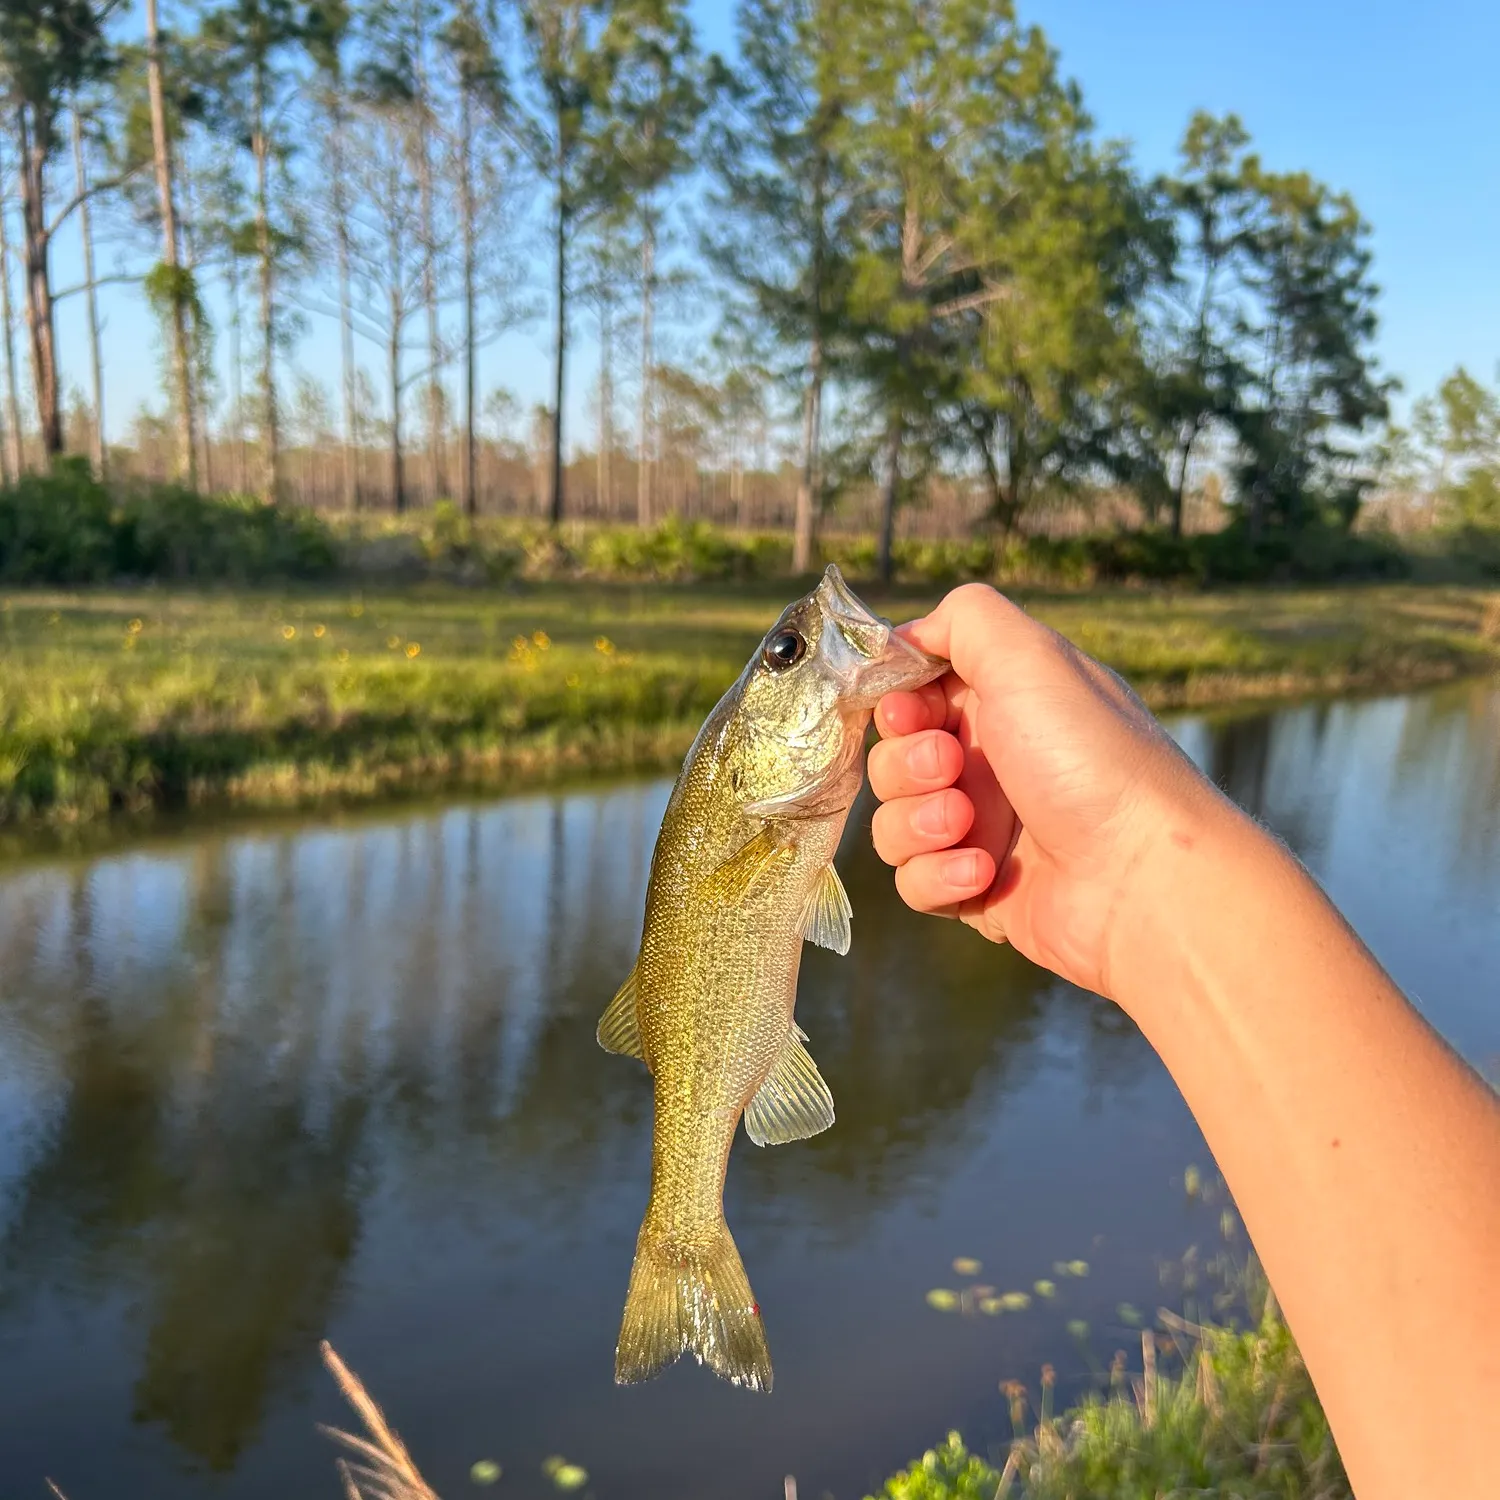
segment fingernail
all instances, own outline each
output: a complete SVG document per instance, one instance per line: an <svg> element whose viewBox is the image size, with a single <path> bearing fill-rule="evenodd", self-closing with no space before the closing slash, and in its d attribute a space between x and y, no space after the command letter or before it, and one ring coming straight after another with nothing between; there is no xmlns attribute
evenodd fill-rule
<svg viewBox="0 0 1500 1500"><path fill-rule="evenodd" d="M930 835L941 836L947 833L949 824L946 796L939 796L919 806L914 816L914 823L917 831Z"/></svg>
<svg viewBox="0 0 1500 1500"><path fill-rule="evenodd" d="M980 858L977 852L969 851L954 854L944 861L941 870L943 881L952 887L972 889L977 884L980 871Z"/></svg>
<svg viewBox="0 0 1500 1500"><path fill-rule="evenodd" d="M935 736L929 735L921 739L908 750L907 757L908 767L913 774L927 778L935 778L940 774L941 764L939 742Z"/></svg>

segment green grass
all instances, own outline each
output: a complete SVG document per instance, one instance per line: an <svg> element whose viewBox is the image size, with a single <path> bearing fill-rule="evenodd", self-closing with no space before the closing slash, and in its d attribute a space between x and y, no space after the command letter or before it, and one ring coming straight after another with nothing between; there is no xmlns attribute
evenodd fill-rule
<svg viewBox="0 0 1500 1500"><path fill-rule="evenodd" d="M1122 1355L1115 1360L1109 1390L1057 1415L1051 1411L1049 1374L1044 1371L1036 1409L1019 1383L1006 1384L1015 1436L1001 1468L968 1451L957 1433L886 1482L881 1500L1155 1500L1162 1496L1211 1495L1247 1500L1349 1500L1350 1490L1329 1427L1293 1339L1269 1298L1257 1326L1242 1330L1169 1320L1171 1335L1143 1334L1141 1373L1127 1375Z"/></svg>
<svg viewBox="0 0 1500 1500"><path fill-rule="evenodd" d="M526 584L502 592L437 586L365 594L349 588L201 593L167 588L79 593L14 591L0 600L0 825L77 824L113 812L214 804L289 806L461 784L497 785L556 770L671 764L793 590L788 583L683 586L576 583ZM1123 673L1157 707L1430 683L1500 666L1500 596L1479 589L1394 586L1162 595L1133 592L1030 596L1028 607ZM918 613L938 596L934 589L871 599L898 619Z"/></svg>

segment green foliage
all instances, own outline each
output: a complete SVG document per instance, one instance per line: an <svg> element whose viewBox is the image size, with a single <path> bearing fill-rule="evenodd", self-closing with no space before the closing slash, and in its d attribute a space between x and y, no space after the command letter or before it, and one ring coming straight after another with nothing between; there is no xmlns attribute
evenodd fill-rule
<svg viewBox="0 0 1500 1500"><path fill-rule="evenodd" d="M177 485L136 486L126 492L117 516L116 571L127 576L190 582L229 581L243 583L326 577L334 571L335 553L331 535L312 513L293 507L268 506L253 497L231 496L206 497Z"/></svg>
<svg viewBox="0 0 1500 1500"><path fill-rule="evenodd" d="M48 475L28 475L0 491L0 579L14 583L95 584L121 577L203 582L214 581L254 582L328 576L335 566L334 542L326 527L310 513L293 508L268 507L242 496L206 497L176 485L134 485L116 495L92 476L84 459L64 459Z"/></svg>
<svg viewBox="0 0 1500 1500"><path fill-rule="evenodd" d="M58 461L50 474L25 474L13 485L0 489L0 579L13 583L97 583L108 579L116 572L117 544L116 520L109 494L91 475L86 460L75 458Z"/></svg>
<svg viewBox="0 0 1500 1500"><path fill-rule="evenodd" d="M956 1433L908 1469L888 1480L881 1494L890 1500L986 1500L1005 1489L1019 1500L1152 1500L1168 1495L1209 1494L1246 1500L1345 1500L1352 1495L1327 1422L1289 1330L1271 1307L1258 1326L1245 1332L1223 1327L1183 1328L1178 1334L1190 1347L1177 1372L1158 1367L1155 1335L1143 1340L1143 1371L1127 1391L1121 1370L1108 1397L1094 1396L1015 1441L1008 1459L1008 1482L988 1463L967 1451Z"/></svg>

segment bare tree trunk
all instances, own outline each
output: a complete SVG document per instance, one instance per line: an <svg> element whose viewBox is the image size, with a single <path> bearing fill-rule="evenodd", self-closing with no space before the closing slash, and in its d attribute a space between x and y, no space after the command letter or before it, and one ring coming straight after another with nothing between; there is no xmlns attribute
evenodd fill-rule
<svg viewBox="0 0 1500 1500"><path fill-rule="evenodd" d="M49 259L50 237L46 222L45 159L44 140L46 122L29 120L24 107L17 112L17 131L20 148L26 311L34 384L43 451L48 460L64 452Z"/></svg>
<svg viewBox="0 0 1500 1500"><path fill-rule="evenodd" d="M433 171L431 156L431 100L426 71L426 36L418 29L416 62L418 159L417 164L422 255L421 288L426 311L429 368L426 381L428 442L426 473L429 505L440 499L444 486L442 443L444 421L441 376L442 354L436 267L437 261Z"/></svg>
<svg viewBox="0 0 1500 1500"><path fill-rule="evenodd" d="M198 486L206 493L212 493L215 487L212 463L209 404L206 400L206 386L211 377L206 368L202 326L195 317L190 324L190 386L196 441ZM180 175L185 203L185 221L182 226L184 268L192 278L195 290L198 259L193 228L198 223L192 173L183 170Z"/></svg>
<svg viewBox="0 0 1500 1500"><path fill-rule="evenodd" d="M80 196L79 213L92 381L93 419L91 437L91 463L95 476L102 479L105 473L104 428L104 393L90 213L87 196L87 176L84 156L81 116L75 106L71 119L72 144L77 191Z"/></svg>
<svg viewBox="0 0 1500 1500"><path fill-rule="evenodd" d="M881 502L881 526L879 542L879 575L883 584L890 585L893 575L893 551L895 516L899 490L899 469L902 440L902 422L900 417L892 417L885 444Z"/></svg>
<svg viewBox="0 0 1500 1500"><path fill-rule="evenodd" d="M563 424L563 402L565 390L566 320L566 252L569 215L566 194L565 170L560 160L558 168L557 197L555 220L555 286L556 308L554 400L552 415L552 433L550 521L554 527L560 525L564 511ZM563 124L560 118L557 123L561 139Z"/></svg>
<svg viewBox="0 0 1500 1500"><path fill-rule="evenodd" d="M811 345L809 379L804 398L802 471L796 492L793 555L793 573L801 574L809 572L813 565L813 550L819 493L821 488L820 447L823 364L821 331L816 331Z"/></svg>
<svg viewBox="0 0 1500 1500"><path fill-rule="evenodd" d="M256 167L255 223L259 269L261 341L262 422L261 426L262 462L261 496L266 503L275 503L278 497L280 457L279 446L279 419L274 365L276 336L274 290L274 267L269 218L269 147L264 116L265 102L264 67L258 63L254 71L254 131L252 146Z"/></svg>
<svg viewBox="0 0 1500 1500"><path fill-rule="evenodd" d="M472 175L472 104L470 87L465 83L461 85L460 136L460 201L463 247L464 351L464 439L462 485L463 512L472 519L478 512L476 473L477 454L475 396L476 379L475 280L475 211Z"/></svg>
<svg viewBox="0 0 1500 1500"><path fill-rule="evenodd" d="M247 458L246 453L242 387L241 310L239 292L239 258L231 251L227 265L227 284L230 306L230 398L232 413L236 493L243 495L247 488Z"/></svg>
<svg viewBox="0 0 1500 1500"><path fill-rule="evenodd" d="M349 222L348 190L344 180L345 166L343 105L335 98L331 122L332 208L335 230L342 369L342 500L345 511L359 511L361 502L358 468L356 418L356 371L351 289L351 242Z"/></svg>
<svg viewBox="0 0 1500 1500"><path fill-rule="evenodd" d="M643 220L640 398L637 449L638 470L637 521L642 527L650 526L652 518L652 429L654 362L653 339L656 234L654 220L648 208Z"/></svg>
<svg viewBox="0 0 1500 1500"><path fill-rule="evenodd" d="M610 267L609 242L606 234L605 248L601 258L601 281L599 285L600 354L597 477L601 514L613 515L613 451L615 443L614 423L613 350L613 290L607 283Z"/></svg>
<svg viewBox="0 0 1500 1500"><path fill-rule="evenodd" d="M196 485L195 426L188 312L178 251L170 143L167 134L160 52L157 0L146 0L146 31L149 98L155 171L163 238L163 262L169 277L173 377L178 437L178 471L190 486Z"/></svg>
<svg viewBox="0 0 1500 1500"><path fill-rule="evenodd" d="M393 509L397 515L404 514L407 504L404 477L404 465L402 445L402 424L401 338L405 319L400 299L400 280L393 280L390 301L391 310L387 349L389 390L391 405L390 445L389 458Z"/></svg>
<svg viewBox="0 0 1500 1500"><path fill-rule="evenodd" d="M0 320L3 324L3 348L5 367L5 389L6 411L4 461L6 482L13 482L21 475L24 461L14 341L14 320L11 296L8 216L4 199L0 196Z"/></svg>

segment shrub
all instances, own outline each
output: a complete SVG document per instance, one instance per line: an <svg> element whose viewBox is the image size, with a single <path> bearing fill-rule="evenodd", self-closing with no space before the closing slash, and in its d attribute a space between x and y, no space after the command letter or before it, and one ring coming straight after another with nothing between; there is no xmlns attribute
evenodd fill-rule
<svg viewBox="0 0 1500 1500"><path fill-rule="evenodd" d="M220 581L257 582L273 579L310 579L328 576L336 567L333 540L325 525L312 513L295 506L268 506L253 498L237 496L204 496L177 484L135 485L125 492L116 517L116 572L133 576L196 582Z"/></svg>
<svg viewBox="0 0 1500 1500"><path fill-rule="evenodd" d="M86 462L80 459L60 460L49 474L25 474L16 483L0 491L0 575L6 582L67 584L101 582L116 572L116 533L110 497L105 487L93 478Z"/></svg>

